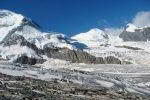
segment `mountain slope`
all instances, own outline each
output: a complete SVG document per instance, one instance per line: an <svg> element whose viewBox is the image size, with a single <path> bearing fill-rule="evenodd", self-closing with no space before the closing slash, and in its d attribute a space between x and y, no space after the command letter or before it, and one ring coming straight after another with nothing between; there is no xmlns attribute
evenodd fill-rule
<svg viewBox="0 0 150 100"><path fill-rule="evenodd" d="M68 61L80 63L92 63L111 64L109 63L116 64L121 64L122 62L118 59L114 57L105 57L107 58L96 57L89 54L84 51L77 49L82 49L75 46L82 44L82 42L70 38L62 34L58 33L46 33L41 31L40 26L31 20L27 18L22 15L14 13L10 11L4 10L0 10L0 20L2 21L0 24L0 30L2 30L2 34L0 44L0 53L2 58L10 61L25 64L36 64L36 62L42 62L42 63L50 58L66 60ZM88 34L84 34L88 40L91 45L95 44L97 45L98 43L107 42L108 36L102 31L98 29L93 29L88 32ZM95 40L96 36L98 38ZM89 36L92 35L92 38ZM48 57L43 57L46 56Z"/></svg>
<svg viewBox="0 0 150 100"><path fill-rule="evenodd" d="M65 60L74 62L85 63L101 63L105 64L116 63L120 64L125 63L145 64L149 64L149 57L146 57L146 55L149 55L150 50L149 45L150 47L150 43L146 42L149 38L149 34L150 28L148 27L139 28L131 24L128 24L124 31L118 30L117 34L113 36L114 35L110 34L116 32L108 29L104 31L96 28L89 31L85 33L81 33L76 35L72 37L67 37L66 35L59 33L52 32L48 33L41 31L41 30L40 26L28 18L27 18L22 15L14 13L10 11L4 10L0 10L0 53L2 58L4 59L15 60L19 57L24 57L19 59L27 59L24 56L30 57L31 58L51 60L48 58L52 58ZM135 41L139 41L140 42L135 42ZM121 32L120 34L119 36L119 32ZM97 60L94 59L99 59Z"/></svg>
<svg viewBox="0 0 150 100"><path fill-rule="evenodd" d="M70 44L66 42L68 38L66 38L66 36L62 34L57 33L57 34L53 32L54 33L48 33L42 32L40 26L33 21L28 18L25 17L25 16L18 14L15 13L7 10L0 10L0 42L6 41L7 39L8 38L12 36L10 35L17 34L18 34L22 36L28 41L31 43L33 43L38 47L42 49L43 46L50 43L57 47L67 47L71 49L72 48L73 50L73 46L69 45Z"/></svg>
<svg viewBox="0 0 150 100"><path fill-rule="evenodd" d="M139 28L135 26L132 24L128 24L128 25L120 35L119 37L121 38L125 41L149 41L150 39L150 26L146 26L142 27Z"/></svg>
<svg viewBox="0 0 150 100"><path fill-rule="evenodd" d="M4 10L0 10L0 41L1 41L5 38L12 35L13 34L19 34L23 36L28 40L29 40L31 36L33 38L39 36L41 32L39 30L39 25L38 25L22 15L14 13L10 11Z"/></svg>
<svg viewBox="0 0 150 100"><path fill-rule="evenodd" d="M82 43L83 43L89 47L95 47L100 45L107 44L108 40L109 39L107 34L103 31L99 29L95 28L96 29L91 29L91 30L85 33L81 33L76 35L71 38L74 39Z"/></svg>

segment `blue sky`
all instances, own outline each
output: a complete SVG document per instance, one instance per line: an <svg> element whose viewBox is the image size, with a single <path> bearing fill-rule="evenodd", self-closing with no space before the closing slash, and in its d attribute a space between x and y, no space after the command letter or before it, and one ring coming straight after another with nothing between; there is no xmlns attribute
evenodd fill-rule
<svg viewBox="0 0 150 100"><path fill-rule="evenodd" d="M38 23L44 30L49 31L53 31L60 32L66 34L70 36L81 32L85 32L91 29L92 28L98 28L102 29L106 27L120 27L125 25L126 23L131 22L132 18L139 12L144 11L150 11L150 0L0 0L0 9L5 9L20 13L30 18Z"/></svg>

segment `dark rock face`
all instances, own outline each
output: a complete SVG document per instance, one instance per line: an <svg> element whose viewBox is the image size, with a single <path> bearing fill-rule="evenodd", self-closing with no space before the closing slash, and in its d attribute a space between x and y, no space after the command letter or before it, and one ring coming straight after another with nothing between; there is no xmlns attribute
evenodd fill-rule
<svg viewBox="0 0 150 100"><path fill-rule="evenodd" d="M43 51L37 48L36 45L33 44L27 41L23 36L16 34L12 34L12 35L4 39L1 43L1 45L5 46L3 47L14 45L20 44L20 46L26 46L35 51L37 54L37 55L41 56L39 55L43 54ZM22 55L22 56L18 58L14 61L15 63L26 64L34 65L38 63L42 63L45 62L45 59L40 58L42 59L31 58L26 56L27 55Z"/></svg>
<svg viewBox="0 0 150 100"><path fill-rule="evenodd" d="M98 57L93 56L81 50L76 50L78 51L68 49L66 48L59 48L55 47L49 48L46 47L42 50L38 48L34 44L29 42L21 35L16 34L15 32L22 32L25 26L30 26L35 28L40 31L41 29L41 28L38 24L31 20L25 17L22 20L21 24L18 26L9 31L7 35L5 37L0 43L0 45L4 46L4 47L13 45L17 45L20 44L22 46L26 46L30 48L31 49L36 52L36 54L40 57L42 55L46 55L50 58L62 59L65 60L70 61L74 63L86 63L103 64L120 64L121 61L118 59L114 57L110 57L106 58ZM29 64L33 65L37 63L41 63L45 60L41 59L37 59L28 57L26 55L22 55L22 56L18 58L15 62L25 64ZM63 41L69 44L76 46L80 48L86 48L87 46L81 43L76 42L72 43L68 42L69 38L65 37L61 35L58 35L57 38L61 41ZM7 16L7 13L0 13L0 17L4 17ZM106 35L102 36L106 39L108 39L108 35ZM2 25L1 27L7 27L7 25ZM51 35L47 35L47 36L49 39ZM46 45L51 45L50 43ZM32 33L33 32L29 33L32 34Z"/></svg>
<svg viewBox="0 0 150 100"><path fill-rule="evenodd" d="M68 49L66 48L58 48L52 49L48 48L44 48L44 51L46 55L50 58L62 59L65 60L70 61L74 63L87 63L88 65L88 63L92 64L90 63L99 64L121 64L121 61L120 60L116 58L111 56L109 57L104 58L100 57L96 57L89 54L81 50L76 50L78 51Z"/></svg>
<svg viewBox="0 0 150 100"><path fill-rule="evenodd" d="M25 17L22 21L23 25L28 25L36 28L37 29L41 29L41 26L34 21Z"/></svg>
<svg viewBox="0 0 150 100"><path fill-rule="evenodd" d="M105 57L104 60L106 64L121 64L121 61L119 59L112 56L107 56L109 57Z"/></svg>
<svg viewBox="0 0 150 100"><path fill-rule="evenodd" d="M59 48L52 46L44 46L44 49L42 50L38 49L35 45L27 41L23 36L17 34L13 34L10 36L5 40L4 39L2 43L0 43L4 46L8 46L20 44L22 46L26 46L30 48L36 52L39 56L44 54L48 56L49 58L60 59L70 61L74 63L83 63L92 64L90 63L97 64L121 64L121 61L118 59L114 57L105 57L107 58L97 57L93 56L81 50L71 50L67 48ZM30 58L24 55L20 57L15 61L16 63L27 64L33 65L37 63L42 63L46 60L42 59L40 59Z"/></svg>
<svg viewBox="0 0 150 100"><path fill-rule="evenodd" d="M22 46L26 46L33 50L38 54L41 54L42 52L43 51L39 49L36 47L37 46L27 41L23 36L16 34L12 34L12 35L4 39L1 43L4 47L7 46L15 45L20 44Z"/></svg>
<svg viewBox="0 0 150 100"><path fill-rule="evenodd" d="M114 57L110 57L106 58L98 57L93 56L81 50L72 50L65 48L58 48L53 46L49 46L51 47L45 45L44 49L42 50L38 49L35 45L27 41L23 36L16 34L12 34L10 35L9 35L5 38L4 39L1 43L1 45L6 46L8 46L20 44L22 46L26 46L33 50L40 56L40 55L44 55L44 54L48 56L49 58L60 59L70 61L74 63L83 63L92 64L90 63L99 64L122 64L119 62L121 62L120 60ZM28 57L24 55L20 57L15 61L16 63L27 64L33 65L37 63L42 63L46 60L42 59L37 59Z"/></svg>
<svg viewBox="0 0 150 100"><path fill-rule="evenodd" d="M150 40L150 27L147 28L134 30L136 31L134 32L128 32L125 30L121 33L119 37L123 39L125 41L145 41Z"/></svg>
<svg viewBox="0 0 150 100"><path fill-rule="evenodd" d="M88 56L88 54L84 52L80 51L70 50L66 48L53 48L55 49L48 48L44 48L44 51L46 55L50 58L63 59L64 60L71 61L75 63L76 62L80 63L83 62L88 62L86 63L91 62L95 61L96 58L93 56Z"/></svg>
<svg viewBox="0 0 150 100"><path fill-rule="evenodd" d="M120 48L124 48L132 50L144 50L142 49L137 47L133 47L124 45L122 46L116 46L114 47Z"/></svg>
<svg viewBox="0 0 150 100"><path fill-rule="evenodd" d="M89 54L83 51L79 50L75 51L76 50L72 50L65 48L45 48L43 52L50 58L59 59L70 61L73 63L80 63L93 64L91 63L96 64L122 64L122 63L119 59L112 56L109 56L104 58L100 57L96 57ZM38 63L43 63L47 60L43 59L39 59L27 57L26 55L22 55L22 56L18 58L13 62L17 63L26 64L34 65Z"/></svg>
<svg viewBox="0 0 150 100"><path fill-rule="evenodd" d="M46 61L43 59L30 58L26 56L22 56L18 58L13 62L17 63L26 64L34 65L38 63L42 63Z"/></svg>

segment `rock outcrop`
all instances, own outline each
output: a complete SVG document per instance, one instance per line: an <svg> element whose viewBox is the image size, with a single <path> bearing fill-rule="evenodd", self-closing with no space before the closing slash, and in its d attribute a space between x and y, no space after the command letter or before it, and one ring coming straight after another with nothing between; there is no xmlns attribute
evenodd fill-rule
<svg viewBox="0 0 150 100"><path fill-rule="evenodd" d="M9 36L3 40L0 44L4 46L5 47L13 45L18 45L19 44L21 46L26 46L31 49L35 51L37 54L41 54L42 52L43 51L39 49L35 46L37 45L33 45L35 44L29 42L22 36L18 34L13 34Z"/></svg>
<svg viewBox="0 0 150 100"><path fill-rule="evenodd" d="M121 64L121 61L119 59L112 56L109 56L104 58L100 57L96 57L89 54L88 53L81 50L76 50L78 51L74 50L71 50L67 48L58 48L52 49L48 48L44 48L44 51L45 55L46 55L50 58L62 59L65 60L70 61L74 63L87 63L88 65L88 63L92 64L90 63L97 64Z"/></svg>
<svg viewBox="0 0 150 100"><path fill-rule="evenodd" d="M60 48L53 46L45 46L42 50L38 48L34 44L29 42L22 36L18 34L11 34L13 35L9 36L2 41L1 44L2 45L5 47L9 46L16 45L20 44L20 46L26 46L36 52L36 54L40 56L42 55L46 55L50 58L59 59L70 61L74 63L83 63L92 64L90 63L97 64L121 64L121 62L120 60L116 58L111 56L112 57L101 58L103 57L96 57L89 54L81 50L71 50L67 48ZM23 55L19 57L13 62L24 64L28 64L33 65L37 63L43 63L45 60L41 58L42 59L40 59L29 57L27 55Z"/></svg>
<svg viewBox="0 0 150 100"><path fill-rule="evenodd" d="M135 32L129 32L125 30L121 33L119 37L123 39L125 41L145 41L149 40L150 42L150 27L146 27L148 28L138 29L136 29Z"/></svg>
<svg viewBox="0 0 150 100"><path fill-rule="evenodd" d="M17 58L14 62L15 63L25 64L34 65L40 63L40 64L46 61L46 60L43 59L31 58L24 55L22 56Z"/></svg>

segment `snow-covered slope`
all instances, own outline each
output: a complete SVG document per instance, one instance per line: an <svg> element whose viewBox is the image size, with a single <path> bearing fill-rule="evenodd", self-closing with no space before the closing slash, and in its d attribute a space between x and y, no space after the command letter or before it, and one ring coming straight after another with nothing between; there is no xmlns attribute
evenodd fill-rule
<svg viewBox="0 0 150 100"><path fill-rule="evenodd" d="M37 47L41 48L45 45L52 44L53 46L60 47L67 47L71 49L73 49L73 46L69 44L69 38L62 34L58 33L53 33L55 32L48 33L42 32L39 25L34 22L30 19L20 14L17 14L13 12L6 10L0 10L0 42L4 40L6 41L8 37L9 37L13 34L18 34L22 36L28 41L32 43L35 43Z"/></svg>
<svg viewBox="0 0 150 100"><path fill-rule="evenodd" d="M39 49L43 49L43 47L52 47L50 48L57 47L63 48L65 47L71 49L75 49L75 46L71 45L69 42L71 39L68 37L62 34L58 33L48 33L42 32L40 26L30 19L20 14L15 13L7 10L0 10L0 51L1 55L4 59L8 58L9 59L14 59L14 57L16 58L21 55L26 55L29 57L38 57L34 48L36 47L33 45L36 45ZM35 47L31 47L31 46L33 46Z"/></svg>
<svg viewBox="0 0 150 100"><path fill-rule="evenodd" d="M14 13L10 11L6 10L0 10L0 41L2 41L5 36L13 29L16 28L21 25L22 21L24 17L22 15Z"/></svg>
<svg viewBox="0 0 150 100"><path fill-rule="evenodd" d="M150 41L150 26L136 27L136 26L132 24L128 24L126 28L124 30L119 36L121 38L125 41L136 41L134 42L143 41Z"/></svg>
<svg viewBox="0 0 150 100"><path fill-rule="evenodd" d="M72 49L76 49L76 47L75 46L71 44L71 39L65 35L60 33L56 33L52 32L54 33L42 33L41 36L40 36L37 38L36 38L33 40L36 46L39 48L43 49L45 47L53 48L54 47L67 48Z"/></svg>
<svg viewBox="0 0 150 100"><path fill-rule="evenodd" d="M148 31L147 27L139 28L132 24L127 24L127 27L123 29L124 28L115 30L113 29L107 29L103 31L102 31L98 29L93 29L86 33L82 33L72 37L74 39L75 39L80 42L85 44L89 47L88 48L84 48L84 52L85 51L93 55L98 57L102 57L113 56L120 59L120 60L130 62L136 64L150 64L149 59L150 61L150 43L146 41L144 42L140 42L130 41L126 42L121 38L119 36L122 32L126 31L130 33L134 33L137 31L141 32L141 30ZM108 44L106 45L101 45L103 44ZM104 37L107 36L107 38ZM138 33L137 34L138 36Z"/></svg>
<svg viewBox="0 0 150 100"><path fill-rule="evenodd" d="M39 26L35 23L33 22L29 19L20 14L17 14L13 12L6 10L0 10L0 41L1 41L8 36L12 35L13 34L18 34L24 36L25 39L30 40L32 36L32 38L35 38L41 34L40 30L38 28Z"/></svg>
<svg viewBox="0 0 150 100"><path fill-rule="evenodd" d="M126 25L126 29L124 29L128 32L136 32L136 30L141 30L141 31L145 29L146 28L150 27L150 26L148 26L138 27L133 24L130 23Z"/></svg>
<svg viewBox="0 0 150 100"><path fill-rule="evenodd" d="M5 59L10 60L10 62L11 62L15 60L19 57L23 55L25 55L32 58L40 58L36 53L35 51L30 48L26 46L14 45L7 47L0 47L0 54L4 60Z"/></svg>
<svg viewBox="0 0 150 100"><path fill-rule="evenodd" d="M134 25L129 23L130 24L127 24L126 28L127 26L126 31L129 32L135 32L136 28L137 29L139 28Z"/></svg>
<svg viewBox="0 0 150 100"><path fill-rule="evenodd" d="M108 35L103 31L99 29L95 28L96 29L91 29L91 30L85 33L81 33L76 35L71 38L74 39L80 42L85 44L89 47L95 47L105 44L107 44L108 40Z"/></svg>
<svg viewBox="0 0 150 100"><path fill-rule="evenodd" d="M132 24L128 24L126 28L124 30L122 29L110 29L101 30L96 28L92 29L87 32L78 34L72 37L68 37L63 34L57 33L52 32L48 33L41 31L40 26L31 20L20 14L17 14L13 12L5 10L0 10L0 52L2 57L5 58L9 57L10 58L13 56L25 54L29 56L30 57L37 57L40 55L36 54L38 50L36 49L42 49L46 47L53 48L57 47L62 48L68 48L72 50L82 49L87 52L95 56L99 57L114 56L124 61L129 61L133 63L142 63L149 64L149 60L150 58L145 56L149 56L150 50L150 43L148 42L138 42L130 41L126 42L121 38L118 36L123 32L127 31L126 32L132 33L144 31L145 32L149 32L149 28L147 26L140 28ZM15 38L19 36L19 39ZM12 50L16 50L13 53ZM35 47L30 47L33 46Z"/></svg>

